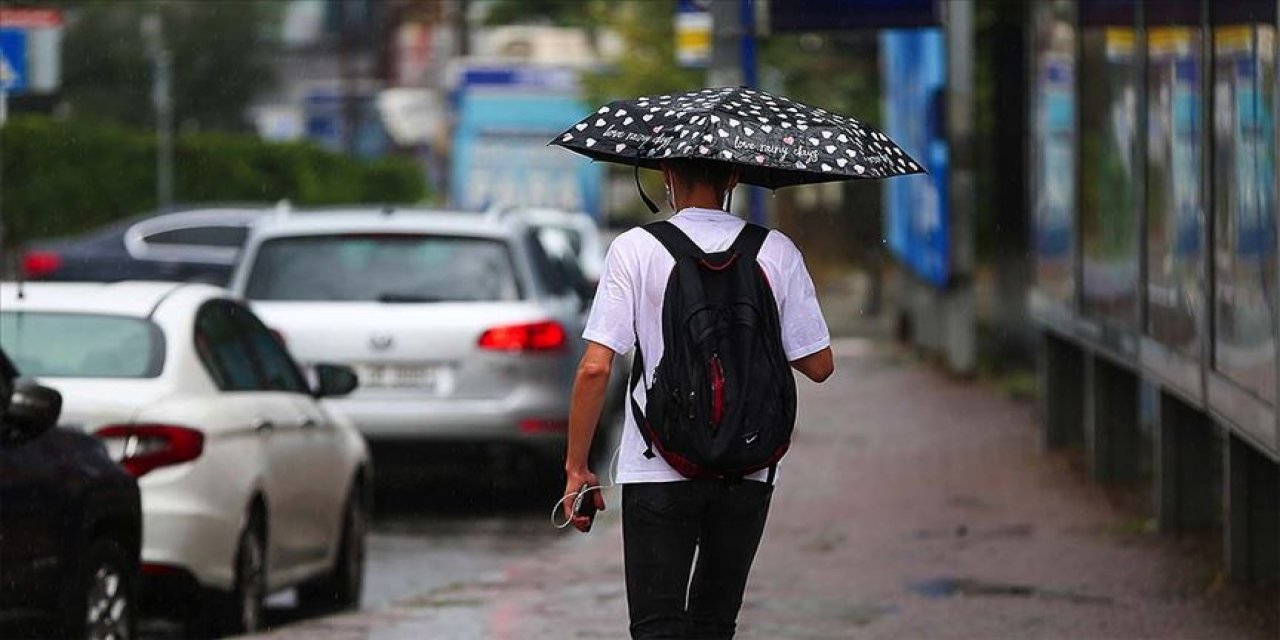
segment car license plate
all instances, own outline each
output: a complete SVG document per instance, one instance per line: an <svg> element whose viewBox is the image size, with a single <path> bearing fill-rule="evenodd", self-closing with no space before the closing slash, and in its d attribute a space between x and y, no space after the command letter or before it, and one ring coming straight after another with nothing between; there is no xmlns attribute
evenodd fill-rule
<svg viewBox="0 0 1280 640"><path fill-rule="evenodd" d="M362 364L355 367L358 375L360 385L367 388L408 388L419 389L434 393L441 389L442 367L434 365L402 364L397 363L379 363L375 364Z"/></svg>

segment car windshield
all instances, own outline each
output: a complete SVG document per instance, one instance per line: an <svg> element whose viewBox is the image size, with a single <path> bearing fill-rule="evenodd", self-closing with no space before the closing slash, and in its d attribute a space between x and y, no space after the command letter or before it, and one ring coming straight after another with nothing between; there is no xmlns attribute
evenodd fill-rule
<svg viewBox="0 0 1280 640"><path fill-rule="evenodd" d="M439 302L503 301L520 299L520 291L507 245L503 241L479 238L401 234L357 234L277 238L263 242L253 263L246 290L246 297L251 300L318 301Z"/></svg>
<svg viewBox="0 0 1280 640"><path fill-rule="evenodd" d="M0 316L0 345L24 375L44 377L93 378L149 378L159 375L164 361L164 346L162 332L151 322L137 318L106 315L52 312L2 312Z"/></svg>

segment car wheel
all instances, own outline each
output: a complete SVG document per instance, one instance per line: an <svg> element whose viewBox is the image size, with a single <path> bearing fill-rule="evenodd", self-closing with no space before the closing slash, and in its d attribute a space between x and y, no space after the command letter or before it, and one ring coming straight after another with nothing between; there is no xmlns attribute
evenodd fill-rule
<svg viewBox="0 0 1280 640"><path fill-rule="evenodd" d="M136 568L121 547L112 540L97 540L89 547L76 586L73 608L65 619L67 623L66 636L99 640L127 640L133 637L134 610L133 587Z"/></svg>
<svg viewBox="0 0 1280 640"><path fill-rule="evenodd" d="M347 500L338 550L333 567L320 579L301 585L298 590L298 602L305 608L323 610L344 610L358 608L363 588L366 555L367 513L362 502L360 488L355 486Z"/></svg>
<svg viewBox="0 0 1280 640"><path fill-rule="evenodd" d="M235 581L231 592L213 592L208 595L202 619L194 630L201 633L212 632L218 635L235 635L255 632L263 628L264 604L267 588L266 572L267 562L264 532L260 515L255 512L250 519L240 537L235 557Z"/></svg>

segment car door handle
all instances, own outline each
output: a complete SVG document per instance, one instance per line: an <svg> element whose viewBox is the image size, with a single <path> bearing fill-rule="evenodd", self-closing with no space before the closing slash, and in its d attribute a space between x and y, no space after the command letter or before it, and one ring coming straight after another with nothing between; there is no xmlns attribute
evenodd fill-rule
<svg viewBox="0 0 1280 640"><path fill-rule="evenodd" d="M297 423L300 428L309 429L317 427L318 423L315 419L310 416L302 416L298 418Z"/></svg>
<svg viewBox="0 0 1280 640"><path fill-rule="evenodd" d="M259 418L253 421L253 428L259 432L266 432L274 430L275 424L271 420L264 418Z"/></svg>

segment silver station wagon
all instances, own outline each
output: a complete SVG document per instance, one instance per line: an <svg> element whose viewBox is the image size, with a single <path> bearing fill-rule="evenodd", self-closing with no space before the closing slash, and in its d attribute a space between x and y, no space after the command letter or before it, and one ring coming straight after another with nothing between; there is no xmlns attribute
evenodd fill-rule
<svg viewBox="0 0 1280 640"><path fill-rule="evenodd" d="M287 213L261 223L251 235L231 284L302 363L339 362L353 366L360 378L359 390L331 404L348 415L373 446L432 441L515 444L549 456L561 456L566 437L570 390L582 346L583 297L573 284L583 278L566 272L565 262L550 260L535 231L516 220L497 220L481 215L420 210L371 208Z"/></svg>

